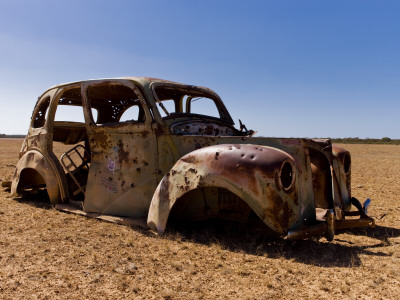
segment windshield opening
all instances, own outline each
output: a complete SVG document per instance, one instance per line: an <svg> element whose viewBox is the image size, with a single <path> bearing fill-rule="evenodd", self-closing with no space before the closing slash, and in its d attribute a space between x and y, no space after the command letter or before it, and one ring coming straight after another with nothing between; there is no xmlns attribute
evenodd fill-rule
<svg viewBox="0 0 400 300"><path fill-rule="evenodd" d="M210 117L220 119L224 119L224 112L220 100L215 96L210 93L192 87L188 88L169 86L155 86L154 91L161 116L164 118L172 118L182 116L188 116L197 115Z"/></svg>

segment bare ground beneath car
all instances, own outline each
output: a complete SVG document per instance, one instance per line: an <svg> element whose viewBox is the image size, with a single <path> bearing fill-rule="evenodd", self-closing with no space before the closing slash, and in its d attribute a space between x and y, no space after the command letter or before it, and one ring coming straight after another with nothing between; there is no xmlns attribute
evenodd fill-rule
<svg viewBox="0 0 400 300"><path fill-rule="evenodd" d="M400 261L400 212L398 180L400 176L400 147L375 145L345 145L352 154L353 195L361 200L366 194L373 200L369 213L377 219L377 228L362 228L342 231L337 234L334 241L329 243L325 239L294 242L267 238L244 231L224 228L217 224L185 228L172 228L163 236L156 236L137 227L123 226L58 211L48 203L40 192L32 196L13 199L4 189L0 193L0 292L3 299L30 298L50 299L95 298L180 299L184 298L199 299L229 298L252 299L283 298L377 298L396 299L400 291L400 278L397 271ZM4 181L11 180L17 161L21 140L0 140L0 179Z"/></svg>

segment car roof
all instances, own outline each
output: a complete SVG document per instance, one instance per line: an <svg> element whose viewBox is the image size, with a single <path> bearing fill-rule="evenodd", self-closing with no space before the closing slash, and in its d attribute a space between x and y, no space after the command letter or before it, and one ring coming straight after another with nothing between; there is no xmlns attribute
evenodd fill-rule
<svg viewBox="0 0 400 300"><path fill-rule="evenodd" d="M148 77L118 77L114 78L107 78L93 79L77 81L59 84L53 86L49 88L45 91L42 94L39 98L43 96L44 94L53 89L60 88L71 85L82 83L87 83L97 81L118 80L132 80L139 83L139 84L143 86L147 86L151 84L152 83L161 83L172 84L181 85L192 86L194 85L190 85L163 79ZM208 91L216 95L217 95L214 91L206 87L198 86L195 87L200 88Z"/></svg>

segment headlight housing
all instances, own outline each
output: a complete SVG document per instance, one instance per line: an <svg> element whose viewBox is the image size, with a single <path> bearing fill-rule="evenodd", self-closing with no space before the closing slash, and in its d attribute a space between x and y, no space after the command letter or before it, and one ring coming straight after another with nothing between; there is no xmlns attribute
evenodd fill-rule
<svg viewBox="0 0 400 300"><path fill-rule="evenodd" d="M295 179L295 168L292 161L288 159L282 163L279 173L279 183L282 189L286 191L290 190L293 187Z"/></svg>

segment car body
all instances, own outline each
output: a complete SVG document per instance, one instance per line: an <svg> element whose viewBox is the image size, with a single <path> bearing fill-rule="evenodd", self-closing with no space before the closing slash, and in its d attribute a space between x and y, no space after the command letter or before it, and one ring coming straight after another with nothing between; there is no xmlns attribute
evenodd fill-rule
<svg viewBox="0 0 400 300"><path fill-rule="evenodd" d="M244 222L255 216L275 233L293 239L324 235L331 241L336 228L374 226L374 220L366 215L367 202L363 207L357 199L351 197L351 158L349 152L331 144L330 139L278 138L254 137L241 122L238 130L220 97L213 91L207 88L158 79L138 77L81 81L59 85L49 89L40 96L34 109L28 133L23 143L10 192L17 194L26 190L45 188L53 205L73 200L82 201L82 210L88 213L146 219L148 227L161 233L165 230L168 220L184 220L225 219ZM53 151L53 142L71 145L71 149L58 158ZM76 112L64 116L81 116L80 122L63 119L60 111L74 108ZM351 211L352 205L356 207L357 211Z"/></svg>

